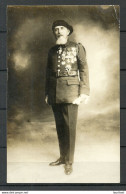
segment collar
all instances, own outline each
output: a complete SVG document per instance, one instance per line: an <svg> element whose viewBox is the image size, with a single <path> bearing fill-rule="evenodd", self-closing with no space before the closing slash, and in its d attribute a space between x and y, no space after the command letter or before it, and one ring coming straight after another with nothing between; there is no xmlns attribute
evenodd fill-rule
<svg viewBox="0 0 126 194"><path fill-rule="evenodd" d="M70 43L69 39L65 44L60 44L54 46L58 47L56 48L63 47L63 48L69 45Z"/></svg>

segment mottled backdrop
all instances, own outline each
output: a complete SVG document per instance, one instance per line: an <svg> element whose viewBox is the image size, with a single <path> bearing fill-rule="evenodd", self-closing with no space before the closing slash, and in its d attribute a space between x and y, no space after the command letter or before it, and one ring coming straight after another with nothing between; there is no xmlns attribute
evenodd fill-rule
<svg viewBox="0 0 126 194"><path fill-rule="evenodd" d="M119 150L120 146L119 119L119 72L120 68L119 59L120 50L119 39L119 6L73 6L9 6L7 10L7 15L8 43L7 47L8 83L8 145L7 143L8 151L8 182L99 182L120 182L119 172L120 166L119 162L120 158L120 154ZM51 108L45 104L44 98L45 78L45 71L47 60L48 49L56 43L51 29L53 21L58 19L62 19L73 25L74 31L70 39L83 44L87 53L87 59L89 67L90 85L91 90L89 104L80 104L78 118L75 157L75 170L74 175L71 175L71 179L67 178L62 171L60 172L48 167L48 162L57 159L59 154L54 120ZM80 173L76 168L78 168L77 162L81 162L79 164ZM54 180L54 173L59 173ZM42 167L44 173L39 173ZM85 175L85 165L87 170ZM34 168L30 166L34 164Z"/></svg>

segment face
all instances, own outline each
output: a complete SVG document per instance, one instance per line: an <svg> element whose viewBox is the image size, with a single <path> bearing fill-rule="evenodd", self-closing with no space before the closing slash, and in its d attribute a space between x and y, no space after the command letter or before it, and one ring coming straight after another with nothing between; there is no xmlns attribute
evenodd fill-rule
<svg viewBox="0 0 126 194"><path fill-rule="evenodd" d="M54 32L56 39L57 39L61 37L67 38L70 32L69 29L68 29L64 26L57 26L54 28Z"/></svg>

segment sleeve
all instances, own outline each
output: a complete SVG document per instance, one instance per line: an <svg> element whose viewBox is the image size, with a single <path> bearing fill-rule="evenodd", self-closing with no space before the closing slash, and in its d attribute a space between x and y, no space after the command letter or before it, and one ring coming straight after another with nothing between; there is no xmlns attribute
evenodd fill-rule
<svg viewBox="0 0 126 194"><path fill-rule="evenodd" d="M49 86L49 81L50 75L49 77L50 71L50 52L49 50L47 61L46 71L45 82L45 96L49 95L48 94Z"/></svg>
<svg viewBox="0 0 126 194"><path fill-rule="evenodd" d="M80 81L80 87L79 92L80 94L84 94L89 95L90 91L89 84L89 74L87 61L86 56L86 51L82 44L80 43L78 43L78 51L77 56L78 66Z"/></svg>

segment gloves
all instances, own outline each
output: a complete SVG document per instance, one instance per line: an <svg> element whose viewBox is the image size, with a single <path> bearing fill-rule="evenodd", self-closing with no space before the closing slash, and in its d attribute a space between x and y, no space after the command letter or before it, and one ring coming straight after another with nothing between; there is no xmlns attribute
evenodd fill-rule
<svg viewBox="0 0 126 194"><path fill-rule="evenodd" d="M78 98L73 101L73 105L74 104L80 105L79 104L84 101L85 104L87 104L89 99L89 96L84 94L81 94Z"/></svg>

